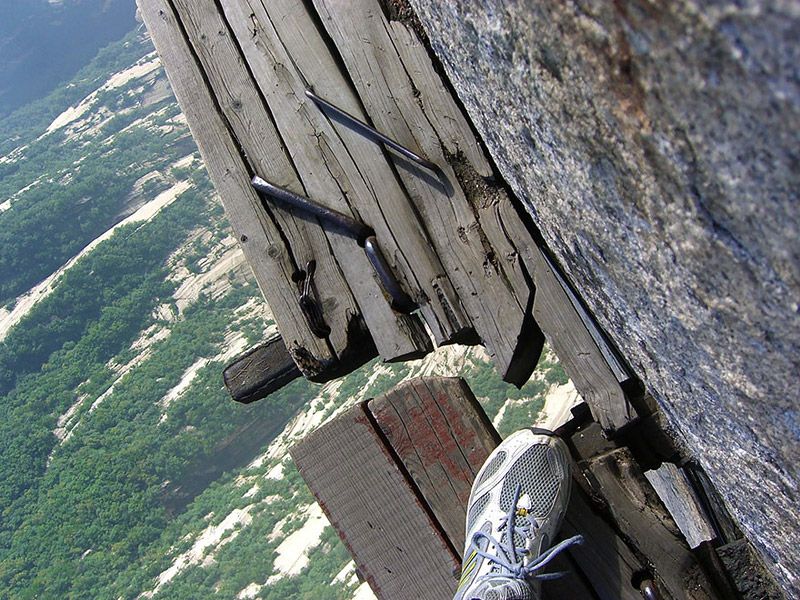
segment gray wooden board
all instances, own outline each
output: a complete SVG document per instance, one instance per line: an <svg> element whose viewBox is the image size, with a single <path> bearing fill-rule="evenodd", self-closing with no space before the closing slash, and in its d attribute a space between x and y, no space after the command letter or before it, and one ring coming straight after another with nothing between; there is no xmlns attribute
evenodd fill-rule
<svg viewBox="0 0 800 600"><path fill-rule="evenodd" d="M228 219L261 288L279 325L283 337L291 352L302 348L312 365L313 373L322 373L333 360L327 345L311 333L297 306L297 292L291 276L298 270L296 260L277 227L264 210L260 199L250 185L247 167L239 147L213 94L207 85L193 51L184 34L181 25L168 0L138 0L144 19L193 135L204 158L212 180L223 201Z"/></svg>
<svg viewBox="0 0 800 600"><path fill-rule="evenodd" d="M453 597L456 587L456 574L460 568L459 559L389 451L366 413L366 404L362 403L312 433L292 448L291 454L299 471L353 557L358 567L380 600L439 600Z"/></svg>
<svg viewBox="0 0 800 600"><path fill-rule="evenodd" d="M416 317L395 313L384 299L377 279L371 275L371 266L363 250L351 239L338 232L327 233L316 220L281 207L272 207L299 265L303 266L309 261L316 260L315 292L320 302L326 322L331 328L330 343L338 355L348 346L348 327L354 315L363 314L380 352L388 360L420 356L430 349L430 343L421 324ZM287 156L284 141L273 122L274 115L270 112L230 31L214 0L172 0L225 116L255 171L264 178L297 193L306 194L295 169L309 169L307 164L298 162L298 155Z"/></svg>
<svg viewBox="0 0 800 600"><path fill-rule="evenodd" d="M696 548L705 541L712 541L716 536L685 475L677 466L671 463L663 463L658 469L645 472L644 474L681 530L691 548Z"/></svg>
<svg viewBox="0 0 800 600"><path fill-rule="evenodd" d="M369 116L378 130L424 156L441 167L441 173L435 174L395 157L399 174L475 328L503 377L513 377L518 371L514 364L516 348L523 325L528 293L521 297L517 295L502 262L498 261L484 228L497 225L482 215L484 207L470 205L443 150L467 149L476 142L461 112L447 108L455 103L441 83L430 83L438 78L429 59L423 58L421 43L409 32L398 34L406 25L388 23L376 0L356 0L345 2L313 0L322 22L338 50ZM434 118L427 113L440 110L451 118ZM402 58L413 51L413 65L405 65ZM486 166L479 164L473 168L488 174Z"/></svg>
<svg viewBox="0 0 800 600"><path fill-rule="evenodd" d="M595 492L605 500L619 529L652 566L658 582L665 587L674 600L693 599L715 599L720 597L709 580L703 575L696 559L686 544L678 528L647 481L628 450L621 448L585 463Z"/></svg>
<svg viewBox="0 0 800 600"><path fill-rule="evenodd" d="M467 384L461 378L423 377L405 382L369 402L369 409L395 452L416 484L436 518L460 554L465 544L466 507L475 475L491 452L499 442L500 438Z"/></svg>
<svg viewBox="0 0 800 600"><path fill-rule="evenodd" d="M288 0L275 0L265 4L255 0L223 0L222 6L257 82L272 112L281 135L291 154L308 194L343 212L353 212L376 231L379 242L411 296L418 302L437 343L450 342L470 325L460 306L448 278L425 233L419 226L414 209L394 171L378 146L346 125L328 119L320 109L303 95L308 86L337 105L360 115L360 103L319 31L317 22L304 4Z"/></svg>
<svg viewBox="0 0 800 600"><path fill-rule="evenodd" d="M510 238L515 240L522 260L532 272L535 289L533 309L534 317L579 392L590 408L594 417L609 435L636 419L636 414L614 374L563 287L551 264L537 245L529 242L529 237L522 223L507 214L514 206L500 206L502 220Z"/></svg>
<svg viewBox="0 0 800 600"><path fill-rule="evenodd" d="M502 265L510 287L520 302L524 304L523 320L520 325L511 360L505 379L511 382L525 382L530 378L541 354L545 338L532 313L535 289L529 269L521 259L517 246L531 246L535 244L531 233L527 230L513 206L511 199L503 187L494 180L482 177L463 156L451 157L451 163L458 179L471 205L481 207L477 214L487 241L492 250L492 261Z"/></svg>

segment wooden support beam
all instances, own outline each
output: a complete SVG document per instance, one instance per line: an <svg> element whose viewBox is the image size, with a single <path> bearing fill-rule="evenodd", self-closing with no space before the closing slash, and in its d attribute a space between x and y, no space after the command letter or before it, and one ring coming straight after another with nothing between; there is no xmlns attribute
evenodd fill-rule
<svg viewBox="0 0 800 600"><path fill-rule="evenodd" d="M382 600L439 600L454 596L460 564L459 557L391 451L369 416L365 403L361 403L308 436L292 448L291 455L297 467L376 595Z"/></svg>
<svg viewBox="0 0 800 600"><path fill-rule="evenodd" d="M280 336L276 336L248 351L227 366L223 372L223 380L231 396L235 401L247 404L266 397L302 375L291 356L288 352Z"/></svg>
<svg viewBox="0 0 800 600"><path fill-rule="evenodd" d="M596 494L605 501L620 531L630 540L632 545L644 556L652 567L658 583L666 589L674 600L688 600L717 599L721 597L686 544L677 526L646 479L628 450L623 448L586 462L584 470Z"/></svg>
<svg viewBox="0 0 800 600"><path fill-rule="evenodd" d="M465 381L459 378L425 377L407 381L369 402L369 410L394 451L414 481L444 531L460 554L465 544L466 507L475 475L501 439Z"/></svg>
<svg viewBox="0 0 800 600"><path fill-rule="evenodd" d="M340 53L345 66L371 120L380 131L440 166L442 172L434 175L399 157L393 157L397 170L475 328L504 378L520 385L526 381L536 364L530 359L541 346L532 327L522 336L531 289L518 290L503 261L491 242L496 236L486 231L498 227L492 206L475 205L470 202L446 156L462 154L481 177L490 176L491 171L466 120L437 74L425 49L413 33L402 23L388 22L376 0L355 0L344 2L312 0L324 26ZM517 346L533 341L534 351L518 353Z"/></svg>
<svg viewBox="0 0 800 600"><path fill-rule="evenodd" d="M589 406L595 419L600 423L607 435L612 435L636 419L637 415L625 394L615 373L577 310L553 266L542 250L531 238L527 230L510 204L499 205L500 216L510 240L514 240L514 245L522 263L528 270L536 290L533 300L533 315L578 391Z"/></svg>

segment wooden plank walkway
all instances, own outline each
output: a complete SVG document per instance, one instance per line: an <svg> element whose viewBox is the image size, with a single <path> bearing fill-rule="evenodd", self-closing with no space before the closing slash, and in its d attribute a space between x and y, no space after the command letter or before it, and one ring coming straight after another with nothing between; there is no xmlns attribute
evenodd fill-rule
<svg viewBox="0 0 800 600"><path fill-rule="evenodd" d="M560 276L497 177L469 123L412 27L387 18L378 0L334 2L327 0L136 0L250 265L274 314L284 343L303 376L323 382L348 372L377 354L389 362L422 356L438 343L483 343L506 381L524 385L535 367L546 337L605 431L611 435L638 418L622 384L631 377ZM393 277L420 308L411 314L396 312L361 243L339 227L274 199L259 196L248 184L254 175L365 223L374 233ZM351 124L319 108L304 93L309 89L436 164L432 171L375 142ZM249 355L242 367L264 368ZM251 385L266 394L273 384ZM303 288L314 265L313 283ZM278 380L264 371L265 382ZM318 316L309 318L309 302Z"/></svg>
<svg viewBox="0 0 800 600"><path fill-rule="evenodd" d="M460 556L430 512L409 480L401 464L395 459L369 416L366 404L362 403L310 435L290 451L294 462L353 557L359 569L379 598L415 598L421 600L452 597L456 572L460 569Z"/></svg>
<svg viewBox="0 0 800 600"><path fill-rule="evenodd" d="M500 439L466 384L458 378L427 377L406 381L382 396L360 404L307 437L290 451L298 468L380 600L448 598L455 592L456 582L452 571L462 558L467 502L474 476ZM727 589L723 592L694 554L626 448L616 448L603 437L597 424L578 416L559 430L576 458L573 491L559 540L581 533L585 544L570 548L550 570L568 570L567 577L543 583L544 599L638 600L643 596L638 585L653 585L663 598L715 600L730 596Z"/></svg>
<svg viewBox="0 0 800 600"><path fill-rule="evenodd" d="M578 416L561 431L580 467L563 535L581 532L588 542L557 559L572 575L544 585L545 598L639 598L638 584L653 585L673 599L731 596L709 537L713 532L698 522L690 549L633 457L646 458L651 470L669 458L645 439L655 420L641 387L569 285L517 201L508 194L426 47L409 24L387 17L384 0L136 0L247 259L278 324L281 336L248 352L225 370L225 383L239 402L257 401L301 374L320 383L346 374L377 355L390 362L420 357L442 343L481 343L487 348L504 380L522 386L532 374L546 338L597 421ZM313 434L292 451L298 466L380 598L443 597L453 593L463 542L464 513L472 476L499 439L466 385L456 380L429 379L407 383L380 398L359 405ZM255 175L360 223L374 236L386 264L376 266L373 248L347 227L255 190L249 184ZM306 94L310 90L431 162L426 167L375 141L350 120L320 108ZM658 477L673 514L700 515L687 488L668 467ZM407 311L391 301L391 278L419 309Z"/></svg>

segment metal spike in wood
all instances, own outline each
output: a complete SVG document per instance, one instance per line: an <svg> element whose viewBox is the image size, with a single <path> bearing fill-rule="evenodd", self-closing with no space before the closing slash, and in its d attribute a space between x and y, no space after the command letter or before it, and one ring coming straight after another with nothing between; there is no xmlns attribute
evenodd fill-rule
<svg viewBox="0 0 800 600"><path fill-rule="evenodd" d="M421 157L406 147L383 134L364 122L315 94L312 90L306 89L306 96L323 109L356 128L360 132L386 145L412 161L432 171L436 172L440 171L439 167L433 163Z"/></svg>

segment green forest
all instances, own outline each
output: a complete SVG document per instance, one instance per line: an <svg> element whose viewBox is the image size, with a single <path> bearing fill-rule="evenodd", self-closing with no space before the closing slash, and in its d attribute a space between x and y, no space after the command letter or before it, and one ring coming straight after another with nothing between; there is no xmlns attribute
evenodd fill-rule
<svg viewBox="0 0 800 600"><path fill-rule="evenodd" d="M276 562L286 537L305 526L313 499L286 454L284 427L294 418L319 412L329 415L346 400L377 395L414 373L415 365L384 365L374 360L332 387L297 380L265 400L245 407L232 402L220 379L231 347L257 344L275 326L247 267L231 269L218 281L210 276L216 260L236 252L228 224L174 98L168 92L161 68L115 87L102 87L112 74L155 59L148 37L138 30L105 49L68 84L0 121L0 274L0 318L8 317L27 291L60 268L96 238L163 191L186 189L151 218L121 226L56 278L51 290L0 338L0 599L101 599L241 597L268 599L351 599L358 583L353 576L334 580L351 559L330 526L306 549L308 562L300 574L283 576ZM498 429L504 434L531 423L541 409L547 390L568 380L550 352L546 352L533 380L520 390L504 384L489 363L467 348L461 370L492 419L504 410ZM47 132L55 117L89 97L90 108L79 120ZM192 281L206 281L198 292L187 292ZM257 430L257 447L242 441Z"/></svg>

